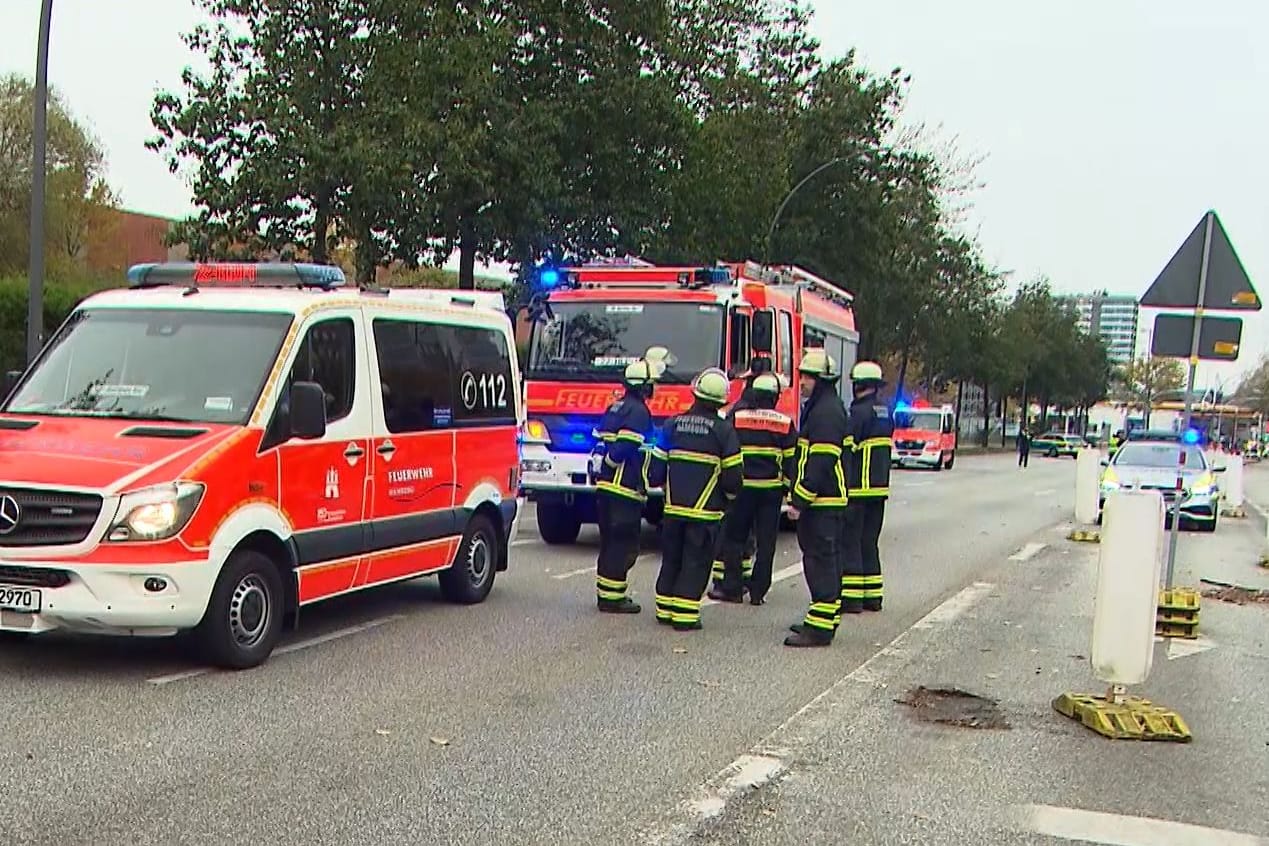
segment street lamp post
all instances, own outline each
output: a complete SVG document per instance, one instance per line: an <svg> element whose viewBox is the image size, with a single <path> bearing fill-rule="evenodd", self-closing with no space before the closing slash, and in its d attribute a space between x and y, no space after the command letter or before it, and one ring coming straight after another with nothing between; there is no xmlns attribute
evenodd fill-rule
<svg viewBox="0 0 1269 846"><path fill-rule="evenodd" d="M765 246L764 266L769 265L773 243L774 234L779 221L790 200L810 181L819 174L833 166L851 160L849 157L835 157L814 169L809 173L790 190L779 206L770 224Z"/></svg>
<svg viewBox="0 0 1269 846"><path fill-rule="evenodd" d="M42 0L37 51L37 63L34 95L33 162L30 210L28 318L27 337L27 363L34 361L42 346L43 326L44 231L47 148L48 61L51 24L52 0Z"/></svg>

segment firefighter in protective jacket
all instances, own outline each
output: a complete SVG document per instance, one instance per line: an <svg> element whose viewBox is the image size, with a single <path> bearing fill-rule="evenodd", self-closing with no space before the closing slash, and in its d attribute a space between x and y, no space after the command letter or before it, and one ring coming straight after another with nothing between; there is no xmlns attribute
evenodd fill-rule
<svg viewBox="0 0 1269 846"><path fill-rule="evenodd" d="M803 558L803 566L811 600L807 614L802 622L791 627L793 634L783 642L792 647L819 647L831 644L839 618L841 575L838 547L841 534L842 515L847 503L847 490L842 461L842 448L847 432L846 409L835 391L840 375L837 363L822 349L806 350L799 367L804 405L797 447L796 471L790 497L790 516L798 522L797 535Z"/></svg>
<svg viewBox="0 0 1269 846"><path fill-rule="evenodd" d="M759 407L758 395L754 389L755 382L765 374L769 373L772 366L770 357L762 354L757 354L751 361L748 371L740 376L745 380L745 386L740 396L727 413L729 421L736 412L746 409ZM725 578L724 553L724 546L728 532L727 526L736 502L734 501L720 527L718 547L715 551L712 569L712 591L722 591ZM756 534L752 531L745 541L741 561L742 583L747 591L753 570L756 551ZM711 598L718 598L711 592Z"/></svg>
<svg viewBox="0 0 1269 846"><path fill-rule="evenodd" d="M843 458L847 473L849 503L846 510L842 536L841 613L880 611L882 607L883 584L879 550L879 540L889 491L894 424L887 406L878 401L878 391L886 384L880 366L873 362L864 361L856 364L851 374L854 399L849 412L847 437L844 443Z"/></svg>
<svg viewBox="0 0 1269 846"><path fill-rule="evenodd" d="M662 563L656 586L656 614L658 622L686 631L701 629L700 612L721 521L728 504L741 490L743 479L741 450L733 427L718 413L727 400L729 383L725 373L712 367L698 375L693 384L695 402L687 412L671 418L663 424L660 448L654 481L658 481L663 467L665 500L661 542Z"/></svg>
<svg viewBox="0 0 1269 846"><path fill-rule="evenodd" d="M623 376L625 395L609 407L595 432L596 450L592 457L592 470L597 490L596 500L600 538L596 584L598 609L603 613L639 614L641 607L628 596L628 573L638 555L640 530L654 454L652 417L647 405L656 380L664 369L663 362L641 359L628 365Z"/></svg>
<svg viewBox="0 0 1269 846"><path fill-rule="evenodd" d="M791 417L775 409L782 388L776 375L765 373L753 379L751 405L732 409L728 416L737 434L743 459L744 476L743 489L730 508L723 525L722 553L724 578L711 589L709 596L718 602L742 603L745 589L749 590L751 605L762 605L771 585L773 564L785 491L793 474L798 432ZM742 565L746 543L751 534L757 538L752 574L743 572Z"/></svg>

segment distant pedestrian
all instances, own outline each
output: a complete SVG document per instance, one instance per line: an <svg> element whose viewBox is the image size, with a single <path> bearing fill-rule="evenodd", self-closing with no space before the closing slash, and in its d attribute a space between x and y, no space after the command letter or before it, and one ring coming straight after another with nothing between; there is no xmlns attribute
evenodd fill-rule
<svg viewBox="0 0 1269 846"><path fill-rule="evenodd" d="M1024 468L1028 467L1030 448L1031 450L1031 436L1026 426L1020 428L1017 438L1018 466Z"/></svg>

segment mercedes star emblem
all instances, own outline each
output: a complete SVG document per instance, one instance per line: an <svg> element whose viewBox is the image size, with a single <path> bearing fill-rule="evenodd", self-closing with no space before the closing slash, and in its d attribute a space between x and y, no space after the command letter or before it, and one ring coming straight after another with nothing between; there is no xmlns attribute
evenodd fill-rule
<svg viewBox="0 0 1269 846"><path fill-rule="evenodd" d="M17 529L21 516L21 507L13 495L7 495L0 496L0 535L8 535Z"/></svg>

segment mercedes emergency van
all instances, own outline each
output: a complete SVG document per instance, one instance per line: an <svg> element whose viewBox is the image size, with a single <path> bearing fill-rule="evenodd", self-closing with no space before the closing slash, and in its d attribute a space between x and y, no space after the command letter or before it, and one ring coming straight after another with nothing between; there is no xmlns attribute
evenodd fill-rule
<svg viewBox="0 0 1269 846"><path fill-rule="evenodd" d="M265 661L300 608L335 596L435 573L445 598L462 604L482 602L502 569L519 519L519 436L524 417L512 325L497 294L451 291L347 289L340 269L313 264L174 264L134 266L128 288L95 293L76 308L24 374L12 374L0 416L0 631L38 634L58 629L100 634L167 635L190 629L209 662L228 668L249 668Z"/></svg>

